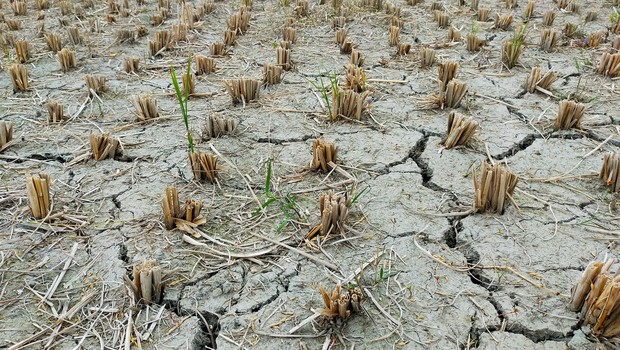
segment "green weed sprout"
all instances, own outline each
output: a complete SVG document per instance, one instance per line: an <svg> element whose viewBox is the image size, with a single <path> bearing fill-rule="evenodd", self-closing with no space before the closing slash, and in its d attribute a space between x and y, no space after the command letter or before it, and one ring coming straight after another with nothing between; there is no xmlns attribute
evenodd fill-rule
<svg viewBox="0 0 620 350"><path fill-rule="evenodd" d="M267 165L267 173L265 183L264 196L265 194L266 199L253 213L254 216L257 215L273 203L281 200L284 202L280 204L280 209L285 217L280 223L276 230L279 234L292 218L292 215L295 211L295 197L287 195L283 198L277 196L270 191L271 184L272 170L272 166L273 160L269 158Z"/></svg>
<svg viewBox="0 0 620 350"><path fill-rule="evenodd" d="M179 103L184 120L185 126L186 127L188 144L191 153L194 153L194 145L192 136L191 132L189 128L188 104L189 96L189 83L185 84L183 92L181 91L175 71L174 67L171 66L171 76L172 80ZM186 74L186 80L188 83L190 79L191 55L192 54L188 55L188 60Z"/></svg>

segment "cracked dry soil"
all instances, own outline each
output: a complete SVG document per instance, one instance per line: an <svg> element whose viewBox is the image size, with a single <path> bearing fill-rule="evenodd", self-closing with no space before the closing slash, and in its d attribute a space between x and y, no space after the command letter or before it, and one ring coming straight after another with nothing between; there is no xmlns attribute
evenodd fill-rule
<svg viewBox="0 0 620 350"><path fill-rule="evenodd" d="M468 52L464 41L448 42L447 29L436 27L430 1L412 5L402 0L387 3L344 0L341 13L346 18L347 38L362 53L371 105L361 122L329 122L315 84L331 70L342 79L350 55L342 54L334 40L334 2L309 3L307 16L296 16L293 1L253 1L249 28L221 58L217 56L215 73L196 77L196 95L189 99L189 123L198 149L222 154L218 184L195 183L188 165L186 134L168 68L183 71L188 55L209 55L210 44L223 40L227 19L242 6L238 0L210 3L214 11L197 17L186 38L154 58L148 52L148 41L183 21L183 2L170 4L168 19L154 27L152 18L166 2L72 1L50 2L49 9L37 10L40 2L28 1L26 15L14 15L9 1L1 1L3 47L0 110L1 120L13 122L15 143L0 153L0 348L278 349L354 348L359 349L592 349L597 341L580 328L579 315L567 310L570 288L592 258L617 254L617 198L597 178L604 152L619 150L617 81L596 74L596 65L617 34L606 35L597 48L579 48L580 38L561 37L551 54L539 49L543 13L551 8L558 14L552 27L560 33L567 23L577 24L580 35L608 31L611 1L581 2L581 12L563 11L551 0L537 1L527 28L525 48L518 65L509 71L501 63L500 48L521 20L526 1L518 0L515 8L506 8L506 1L480 1L479 6L489 8L490 21L479 23L469 1L438 1L464 38L472 28L488 43L480 52ZM472 116L482 127L471 145L442 151L449 110L423 110L417 102L437 90L437 65L420 69L419 48L434 47L437 61L458 61L458 78L470 88L457 112ZM517 189L505 214L450 214L467 211L474 199L472 172L487 158L503 162L520 177ZM292 18L298 41L292 45L293 70L285 73L280 84L261 88L259 100L233 106L222 81L240 77L262 79L262 65L275 62L287 16ZM319 222L318 197L324 190L351 191L352 178L365 192L351 211L345 237L333 237L318 245L303 238ZM193 198L204 203L204 223L199 247L182 240L183 232L164 230L160 202L166 186L177 185L181 199ZM290 332L323 305L318 286L330 288L351 275L349 281L365 289L363 312L335 324L320 318ZM162 305L133 307L122 282L137 262L153 258L168 272ZM28 209L24 174L44 171L51 176L52 217L44 222L33 220ZM554 131L552 125L560 100L579 91L588 108L580 130ZM307 171L316 138L336 143L342 172L320 174ZM15 93L7 71L16 58L11 41L27 39L32 57L27 61L30 90ZM89 132L109 132L121 140L122 154L102 162L87 159ZM42 24L46 33L59 34L64 46L77 52L77 67L63 72L38 31ZM548 95L523 93L522 84L534 66L556 71L559 78ZM199 138L205 117L215 113L240 122L236 134L208 140ZM162 118L140 124L130 99L140 93L156 98ZM414 45L410 54L398 57L387 43L395 7L399 9L400 41ZM273 160L271 192L281 199L258 215L252 215L262 200L269 158ZM107 76L108 91L91 98L83 80L87 73ZM47 123L46 102L51 98L63 103L68 120L58 124ZM514 14L515 22L505 31L493 28L494 14ZM116 39L120 30L136 31L141 25L149 34L125 43ZM138 56L141 68L135 73L124 73L124 57ZM316 258L268 242L258 236L272 237ZM68 28L77 28L82 43L71 43ZM185 0L186 9L197 11L204 2ZM21 20L21 30L8 30L6 20ZM588 11L599 13L597 20L583 22ZM286 219L290 222L279 232L275 229Z"/></svg>

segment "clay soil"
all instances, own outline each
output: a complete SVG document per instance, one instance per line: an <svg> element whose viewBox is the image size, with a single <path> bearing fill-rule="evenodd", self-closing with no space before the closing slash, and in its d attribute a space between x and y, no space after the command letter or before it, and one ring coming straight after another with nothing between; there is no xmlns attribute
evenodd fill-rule
<svg viewBox="0 0 620 350"><path fill-rule="evenodd" d="M27 1L26 15L15 15L7 0L1 2L5 23L0 23L4 52L0 60L0 117L14 124L13 141L0 155L0 348L289 349L584 349L614 341L595 338L568 307L570 290L590 260L618 256L618 197L598 176L604 154L620 146L618 79L596 73L603 52L611 52L617 34L610 30L611 1L574 1L581 7L575 12L562 10L551 0L535 1L534 13L524 30L523 52L514 68L502 64L501 47L522 24L526 0L509 9L504 1L480 1L479 8L489 8L489 21L479 22L469 1L439 1L461 40L447 40L448 27L439 29L428 0L419 4L345 1L340 9L310 1L307 16L298 16L294 0L253 0L249 27L222 56L215 57L216 72L196 77L196 92L188 101L189 125L197 150L216 155L222 168L215 183L194 181L188 160L187 134L170 75L171 66L182 76L189 56L201 55L210 56L211 43L223 41L228 19L243 6L239 1L214 2L213 11L197 17L185 37L153 58L147 44L157 33L185 21L181 5L174 1L163 24L152 25L160 3L150 0L143 4L96 0L92 3L68 0L69 11L61 15L60 2L50 1L48 9L38 11L35 1ZM330 119L318 85L335 72L342 86L350 54L340 54L332 19L338 14L346 17L347 38L363 56L368 105L360 120ZM437 64L449 60L458 63L457 79L468 85L468 92L456 111L479 122L479 132L467 145L447 150L440 144L446 135L449 108L424 108L427 98L438 91ZM484 160L504 164L520 178L504 213L473 212L474 193L473 176ZM264 64L273 64L289 17L298 37L291 50L293 68L283 74L281 84L262 86L257 100L233 105L224 81L241 78L262 80ZM362 194L350 206L344 232L306 241L306 236L319 222L319 195L332 189L336 194ZM139 262L153 259L166 273L162 302L150 305L131 299L124 281ZM161 203L166 187L176 185L181 201L191 198L202 203L205 222L193 230L165 230ZM331 290L339 283L362 292L361 310L344 320L316 316L324 306L319 287ZM24 178L41 171L51 176L51 215L36 221L31 215ZM28 91L15 92L8 72L17 57L11 41L25 39L29 44ZM567 98L586 104L586 112L579 129L553 130L560 102ZM311 171L312 145L317 138L339 146L337 167L326 173ZM102 161L92 160L89 135L105 132L121 140L118 155ZM45 33L59 34L63 47L76 52L77 66L64 72L39 30L43 24ZM526 93L523 86L533 66L555 71L559 79L545 92ZM206 118L216 114L240 123L235 133L211 139L202 134ZM540 49L543 13L551 8L557 15L551 26L559 35L557 44L549 53ZM149 95L157 101L160 117L143 123L131 102L135 95ZM410 54L398 55L388 41L394 14L400 21L399 43L412 45ZM53 99L64 105L65 121L49 123L46 102ZM85 75L106 76L107 91L93 94L86 88ZM465 36L473 32L487 43L479 52L467 51ZM436 50L433 66L421 68L420 52L424 47ZM494 14L515 16L507 30L494 28ZM127 74L122 61L131 55L139 58L140 70ZM70 42L67 28L77 28L82 42ZM561 34L568 22L577 26L572 38ZM119 41L119 30L131 30L134 40ZM599 46L589 47L592 33L602 32ZM21 20L20 30L9 30L6 21ZM205 3L186 1L191 14ZM269 163L271 167L269 197L265 190ZM146 36L136 37L139 25L149 30ZM589 11L598 16L586 22Z"/></svg>

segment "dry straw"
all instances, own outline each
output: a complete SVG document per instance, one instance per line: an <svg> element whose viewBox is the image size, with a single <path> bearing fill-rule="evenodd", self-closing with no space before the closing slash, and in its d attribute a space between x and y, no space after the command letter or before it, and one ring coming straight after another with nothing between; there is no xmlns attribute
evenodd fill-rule
<svg viewBox="0 0 620 350"><path fill-rule="evenodd" d="M68 30L67 31L70 43L75 46L81 44L82 42L82 38L80 34L79 28L75 27L71 27L66 29Z"/></svg>
<svg viewBox="0 0 620 350"><path fill-rule="evenodd" d="M575 35L577 31L577 27L575 24L571 23L566 23L562 32L565 37L571 38Z"/></svg>
<svg viewBox="0 0 620 350"><path fill-rule="evenodd" d="M439 90L444 91L448 83L449 82L456 77L458 67L458 63L451 61L445 61L438 64L438 76Z"/></svg>
<svg viewBox="0 0 620 350"><path fill-rule="evenodd" d="M308 1L306 0L297 0L297 5L294 9L295 14L300 17L309 15L308 14Z"/></svg>
<svg viewBox="0 0 620 350"><path fill-rule="evenodd" d="M502 61L509 69L514 67L518 62L521 54L522 54L524 47L523 48L524 35L521 31L520 33L515 33L511 39L504 41L502 49Z"/></svg>
<svg viewBox="0 0 620 350"><path fill-rule="evenodd" d="M347 29L342 28L335 31L335 39L336 43L340 46L344 44L346 40L347 34Z"/></svg>
<svg viewBox="0 0 620 350"><path fill-rule="evenodd" d="M530 20L534 13L535 1L530 0L527 4L524 11L524 19L529 20Z"/></svg>
<svg viewBox="0 0 620 350"><path fill-rule="evenodd" d="M235 46L237 42L237 32L234 30L226 30L224 33L224 45L228 47L233 46Z"/></svg>
<svg viewBox="0 0 620 350"><path fill-rule="evenodd" d="M511 197L518 181L517 175L507 169L502 165L498 163L490 165L485 160L482 165L480 181L478 181L477 171L473 171L473 176L475 195L475 199L474 208L476 212L484 212L488 211L503 214L507 203L507 199Z"/></svg>
<svg viewBox="0 0 620 350"><path fill-rule="evenodd" d="M600 173L600 178L609 186L612 192L618 192L620 189L620 152L609 152L604 155L603 164Z"/></svg>
<svg viewBox="0 0 620 350"><path fill-rule="evenodd" d="M12 2L11 3L11 7L13 11L15 16L22 16L26 15L27 11L27 6L25 1L21 0L16 0Z"/></svg>
<svg viewBox="0 0 620 350"><path fill-rule="evenodd" d="M210 54L217 57L224 56L226 53L225 48L225 44L222 42L215 42L211 44L210 49Z"/></svg>
<svg viewBox="0 0 620 350"><path fill-rule="evenodd" d="M280 47L278 47L276 52L277 64L278 65L282 67L285 71L288 71L292 69L291 58L291 50Z"/></svg>
<svg viewBox="0 0 620 350"><path fill-rule="evenodd" d="M612 53L605 52L602 57L597 69L597 72L605 76L615 77L620 75L620 53L610 54Z"/></svg>
<svg viewBox="0 0 620 350"><path fill-rule="evenodd" d="M579 5L574 2L574 0L557 0L558 8L565 11L570 12L578 12L579 10Z"/></svg>
<svg viewBox="0 0 620 350"><path fill-rule="evenodd" d="M330 164L331 163L335 164L337 161L337 157L338 147L330 142L323 141L316 139L313 144L313 158L310 166L311 170L320 171L324 173L330 172L332 168Z"/></svg>
<svg viewBox="0 0 620 350"><path fill-rule="evenodd" d="M56 34L50 33L46 33L45 36L48 49L54 53L56 53L62 49L62 44L60 36Z"/></svg>
<svg viewBox="0 0 620 350"><path fill-rule="evenodd" d="M448 30L447 37L449 41L454 42L460 42L461 40L461 32L457 29L455 27L451 26Z"/></svg>
<svg viewBox="0 0 620 350"><path fill-rule="evenodd" d="M337 120L341 117L348 119L361 120L362 114L367 109L367 104L366 99L368 95L367 91L359 93L349 89L342 90L336 87L332 92L332 120Z"/></svg>
<svg viewBox="0 0 620 350"><path fill-rule="evenodd" d="M344 28L346 22L346 18L342 16L338 17L334 17L332 20L332 26L334 29L343 28Z"/></svg>
<svg viewBox="0 0 620 350"><path fill-rule="evenodd" d="M196 56L195 54L196 74L198 75L202 75L211 73L215 72L216 67L216 63L214 59L203 55L197 54Z"/></svg>
<svg viewBox="0 0 620 350"><path fill-rule="evenodd" d="M349 63L355 65L359 67L363 66L364 62L364 59L362 53L354 49L353 49L351 53L350 59Z"/></svg>
<svg viewBox="0 0 620 350"><path fill-rule="evenodd" d="M227 22L229 31L230 30L236 31L239 35L243 35L247 30L249 26L249 22L250 16L249 10L240 11L234 14L229 17Z"/></svg>
<svg viewBox="0 0 620 350"><path fill-rule="evenodd" d="M32 215L36 219L41 219L45 218L49 215L51 208L50 195L49 190L51 181L49 175L42 172L37 174L26 174L26 188L29 201L29 205Z"/></svg>
<svg viewBox="0 0 620 350"><path fill-rule="evenodd" d="M529 75L524 84L524 88L527 92L532 93L537 90L541 91L545 93L549 93L550 86L558 79L556 72L552 70L547 71L543 76L539 67L533 67Z"/></svg>
<svg viewBox="0 0 620 350"><path fill-rule="evenodd" d="M47 101L48 121L50 123L58 123L63 121L64 119L64 106L56 101L51 99Z"/></svg>
<svg viewBox="0 0 620 350"><path fill-rule="evenodd" d="M291 44L295 44L297 40L297 33L295 28L289 27L285 27L283 30L283 40L286 41L290 42Z"/></svg>
<svg viewBox="0 0 620 350"><path fill-rule="evenodd" d="M76 68L77 66L77 59L76 52L74 51L69 50L66 48L64 48L58 52L58 58L61 69L66 72L67 71L72 68Z"/></svg>
<svg viewBox="0 0 620 350"><path fill-rule="evenodd" d="M450 23L450 18L448 14L442 11L435 11L434 16L439 28L446 28Z"/></svg>
<svg viewBox="0 0 620 350"><path fill-rule="evenodd" d="M190 95L195 94L195 75L191 74L187 75L184 74L182 77L182 85L183 91L188 92Z"/></svg>
<svg viewBox="0 0 620 350"><path fill-rule="evenodd" d="M120 153L120 147L119 149L120 142L118 138L114 137L107 133L97 135L91 132L89 136L92 154L93 158L97 161L106 160L104 159L112 158L118 153Z"/></svg>
<svg viewBox="0 0 620 350"><path fill-rule="evenodd" d="M396 26L391 26L389 30L389 38L388 42L389 46L395 46L398 44L399 40L399 38L400 28Z"/></svg>
<svg viewBox="0 0 620 350"><path fill-rule="evenodd" d="M320 289L325 307L317 310L321 315L333 321L337 319L345 320L349 318L352 313L360 313L360 304L362 300L362 293L360 288L356 287L352 289L346 289L337 284L333 291L329 294L322 285Z"/></svg>
<svg viewBox="0 0 620 350"><path fill-rule="evenodd" d="M400 28L401 30L404 29L404 21L400 20L397 16L392 16L391 19L391 26L395 26Z"/></svg>
<svg viewBox="0 0 620 350"><path fill-rule="evenodd" d="M598 17L598 12L594 11L588 11L585 17L584 21L587 22L591 22L595 21ZM612 28L612 32L614 31Z"/></svg>
<svg viewBox="0 0 620 350"><path fill-rule="evenodd" d="M17 19L7 19L9 18L5 19L5 22L9 30L14 31L22 30L21 29L22 25L22 21Z"/></svg>
<svg viewBox="0 0 620 350"><path fill-rule="evenodd" d="M489 9L487 8L479 8L477 12L477 20L481 22L486 22L488 21L489 13Z"/></svg>
<svg viewBox="0 0 620 350"><path fill-rule="evenodd" d="M507 9L512 9L516 7L517 5L517 0L505 0L505 5Z"/></svg>
<svg viewBox="0 0 620 350"><path fill-rule="evenodd" d="M560 102L558 114L555 120L554 127L557 130L566 130L574 128L581 128L581 123L585 110L585 105L568 100L564 100Z"/></svg>
<svg viewBox="0 0 620 350"><path fill-rule="evenodd" d="M513 15L511 14L504 15L496 14L495 16L494 27L503 30L508 30L513 21Z"/></svg>
<svg viewBox="0 0 620 350"><path fill-rule="evenodd" d="M25 40L17 40L14 42L14 46L16 51L16 57L18 62L21 63L25 63L30 57L29 46L27 41Z"/></svg>
<svg viewBox="0 0 620 350"><path fill-rule="evenodd" d="M169 31L164 30L156 32L156 36L154 41L149 40L148 45L151 56L156 56L160 54L165 50L169 49L171 44L171 36Z"/></svg>
<svg viewBox="0 0 620 350"><path fill-rule="evenodd" d="M195 181L200 181L205 180L210 182L215 183L217 179L218 172L224 168L218 165L218 161L217 156L200 151L199 151L189 153L189 158L192 171Z"/></svg>
<svg viewBox="0 0 620 350"><path fill-rule="evenodd" d="M203 140L208 140L212 138L216 138L224 135L233 134L238 126L238 122L234 119L226 118L217 114L212 114L207 117L203 125L203 129L202 136Z"/></svg>
<svg viewBox="0 0 620 350"><path fill-rule="evenodd" d="M175 43L183 42L187 41L188 25L183 23L179 23L181 24L173 24L171 28L172 38L172 42Z"/></svg>
<svg viewBox="0 0 620 350"><path fill-rule="evenodd" d="M257 80L249 79L234 79L232 80L228 80L224 82L225 87L231 97L233 104L243 103L244 104L259 98L259 83Z"/></svg>
<svg viewBox="0 0 620 350"><path fill-rule="evenodd" d="M555 47L557 43L560 34L553 29L551 28L545 28L542 33L541 38L540 45L541 49L547 52L551 52Z"/></svg>
<svg viewBox="0 0 620 350"><path fill-rule="evenodd" d="M478 10L479 4L479 0L471 0L470 3L470 9L474 11Z"/></svg>
<svg viewBox="0 0 620 350"><path fill-rule="evenodd" d="M616 53L620 51L620 35L619 35L614 38L614 39L611 46L612 50L612 52L616 52Z"/></svg>
<svg viewBox="0 0 620 350"><path fill-rule="evenodd" d="M49 9L49 1L47 0L36 0L35 3L35 7L38 11L45 10Z"/></svg>
<svg viewBox="0 0 620 350"><path fill-rule="evenodd" d="M549 27L552 26L554 21L556 17L556 13L554 10L550 9L551 10L546 11L543 16L543 26Z"/></svg>
<svg viewBox="0 0 620 350"><path fill-rule="evenodd" d="M13 86L13 92L23 92L28 90L28 72L26 66L21 64L14 64L9 67L9 73Z"/></svg>
<svg viewBox="0 0 620 350"><path fill-rule="evenodd" d="M2 120L0 120L0 152L6 148L12 143L13 139L13 123L9 121L9 122Z"/></svg>
<svg viewBox="0 0 620 350"><path fill-rule="evenodd" d="M406 43L398 43L396 47L396 54L402 56L404 56L409 54L411 49L411 45Z"/></svg>
<svg viewBox="0 0 620 350"><path fill-rule="evenodd" d="M207 221L199 215L202 208L202 203L192 199L187 200L182 208L180 205L177 190L175 186L171 186L166 188L164 197L161 203L164 216L164 224L167 230L171 230L177 227L181 228L189 223L192 226L200 225Z"/></svg>
<svg viewBox="0 0 620 350"><path fill-rule="evenodd" d="M421 68L426 68L431 67L435 60L435 55L436 53L434 49L426 47L422 47L419 51L420 61Z"/></svg>
<svg viewBox="0 0 620 350"><path fill-rule="evenodd" d="M336 194L332 191L321 194L319 200L321 220L320 227L320 231L321 235L326 236L332 234L344 234L345 228L345 223L351 203L351 201L346 194L342 195Z"/></svg>
<svg viewBox="0 0 620 350"><path fill-rule="evenodd" d="M154 260L144 260L133 267L132 275L134 280L130 280L128 276L124 276L124 280L125 284L132 294L133 299L138 303L146 305L157 304L161 303L163 296L165 283L163 282L164 276L162 269Z"/></svg>
<svg viewBox="0 0 620 350"><path fill-rule="evenodd" d="M462 100L467 92L468 88L467 84L454 79L453 78L446 86L445 92L441 95L441 108L447 107L448 108L455 108L459 107Z"/></svg>
<svg viewBox="0 0 620 350"><path fill-rule="evenodd" d="M159 117L159 113L156 100L149 96L142 95L138 95L133 97L132 101L135 108L138 114L138 118L141 122L145 122Z"/></svg>
<svg viewBox="0 0 620 350"><path fill-rule="evenodd" d="M480 50L482 46L486 45L486 41L482 39L480 39L477 35L473 33L469 33L467 36L467 50L471 52L476 52Z"/></svg>
<svg viewBox="0 0 620 350"><path fill-rule="evenodd" d="M363 68L353 65L348 64L346 68L345 81L345 87L359 93L366 90L366 75Z"/></svg>
<svg viewBox="0 0 620 350"><path fill-rule="evenodd" d="M88 89L91 96L95 94L100 94L108 90L106 84L107 78L102 75L97 75L87 74L85 77L86 85Z"/></svg>
<svg viewBox="0 0 620 350"><path fill-rule="evenodd" d="M448 121L447 137L441 142L447 150L448 149L467 144L470 139L476 132L479 126L479 124L470 117L462 115L453 111L449 114Z"/></svg>
<svg viewBox="0 0 620 350"><path fill-rule="evenodd" d="M60 12L62 16L66 16L71 14L73 10L73 5L70 1L62 0L60 0L58 4L61 11Z"/></svg>
<svg viewBox="0 0 620 350"><path fill-rule="evenodd" d="M263 64L263 85L271 85L280 84L283 70L283 66L268 64Z"/></svg>
<svg viewBox="0 0 620 350"><path fill-rule="evenodd" d="M139 71L139 65L140 59L137 57L124 57L124 68L125 72L130 73L135 73Z"/></svg>
<svg viewBox="0 0 620 350"><path fill-rule="evenodd" d="M352 42L350 41L345 41L340 48L340 53L343 54L350 54L352 51L353 53L354 46Z"/></svg>
<svg viewBox="0 0 620 350"><path fill-rule="evenodd" d="M590 48L594 48L598 47L602 38L604 33L600 32L595 32L588 34L588 35L585 40L585 42L586 46Z"/></svg>
<svg viewBox="0 0 620 350"><path fill-rule="evenodd" d="M119 29L115 31L116 39L119 43L133 43L135 40L135 35L134 31L127 29Z"/></svg>
<svg viewBox="0 0 620 350"><path fill-rule="evenodd" d="M581 320L584 326L591 326L593 334L598 337L610 338L620 335L620 275L611 271L611 267L618 261L614 258L609 258L604 261L594 261L588 265L571 291L571 298L569 306L572 311L581 311Z"/></svg>

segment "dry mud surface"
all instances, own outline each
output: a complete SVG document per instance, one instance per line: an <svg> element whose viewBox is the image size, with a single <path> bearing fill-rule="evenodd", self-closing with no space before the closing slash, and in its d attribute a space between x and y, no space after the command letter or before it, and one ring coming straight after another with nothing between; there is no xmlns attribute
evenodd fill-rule
<svg viewBox="0 0 620 350"><path fill-rule="evenodd" d="M392 15L359 2L344 1L348 38L364 56L370 106L361 121L330 121L315 86L326 71L335 71L341 80L350 57L335 44L333 3L310 3L307 17L294 15L295 2L254 0L249 28L224 57L216 57L217 72L196 77L196 95L189 99L189 125L200 150L219 153L222 167L216 184L194 182L188 163L186 131L171 81L169 67L182 71L189 54L210 55L209 45L224 38L227 18L242 6L239 1L219 2L170 50L151 58L147 41L181 21L181 6L172 2L168 20L155 28L150 21L159 4L151 0L142 5L129 0L129 14L110 14L109 2L95 0L92 8L81 2L84 16L61 15L58 1L51 1L49 10L37 11L34 1L28 1L26 16L15 16L8 1L2 1L3 20L21 19L23 29L12 31L0 22L4 39L26 39L30 45L29 90L15 93L8 72L16 53L8 42L1 61L0 119L14 122L14 143L0 153L0 348L94 348L343 349L579 349L594 348L596 341L567 307L571 287L592 258L617 255L618 218L616 196L597 176L604 152L619 150L618 81L595 73L603 52L609 51L615 34L604 35L599 46L585 49L579 35L608 31L611 1L581 2L580 12L561 11L553 1L536 1L519 64L509 70L501 63L500 48L521 20L526 1L519 0L517 8L507 9L504 1L479 1L490 12L489 22L476 22L475 12L455 1L442 1L453 25L465 36L474 28L488 43L480 52L468 52L464 41L448 42L447 29L436 27L429 0L413 6L399 0L391 3L400 9L400 41L412 45L411 54L400 56L387 44ZM449 109L422 109L420 101L437 90L437 64L421 69L419 51L423 46L436 49L436 61L453 60L459 63L458 78L470 87L458 111L480 122L480 132L469 146L442 151ZM505 213L452 214L470 210L474 196L472 173L489 157L519 175L518 187ZM261 88L259 100L233 106L222 81L235 78L262 79L262 65L274 63L287 16L293 17L298 39L292 47L293 70L285 73L280 84ZM318 195L331 188L341 194L354 185L364 192L350 210L345 233L319 242L303 240L319 220ZM184 232L165 230L160 203L166 187L175 184L182 201L190 197L204 203L202 235L195 246L182 240ZM123 279L139 261L154 258L168 274L162 305L136 306L127 295ZM323 303L318 287L332 289L339 280L363 290L362 311L343 322L330 322L321 317L302 325ZM45 222L30 217L24 175L44 171L51 176L52 214ZM587 107L581 130L553 131L553 123L561 100L578 94ZM308 171L314 139L336 142L339 147L339 171L324 174ZM558 13L552 27L560 33L568 22L579 26L575 39L561 37L551 54L539 49L543 13L550 8ZM123 154L101 162L90 159L89 133L104 131L120 138ZM60 34L63 46L77 52L77 67L64 72L37 29L44 22L46 32ZM205 117L215 113L240 122L236 134L203 141L200 136ZM533 66L558 72L550 93L524 93L522 85ZM157 100L161 118L141 124L130 99L136 94L149 94ZM271 192L280 199L255 216L258 201L263 202L268 160L273 158ZM91 98L84 82L87 73L107 76L108 91ZM64 105L67 120L59 124L47 123L46 100L55 99ZM148 36L120 43L115 36L120 28L135 31L138 24L148 28ZM514 14L516 20L506 31L492 28L494 14ZM125 56L140 57L140 71L126 74L122 64ZM80 32L83 42L73 45L59 19ZM596 21L584 22L588 10L598 13ZM280 246L262 237L278 240L295 249ZM93 20L98 20L99 32L91 30ZM288 224L278 233L280 222L289 219Z"/></svg>

